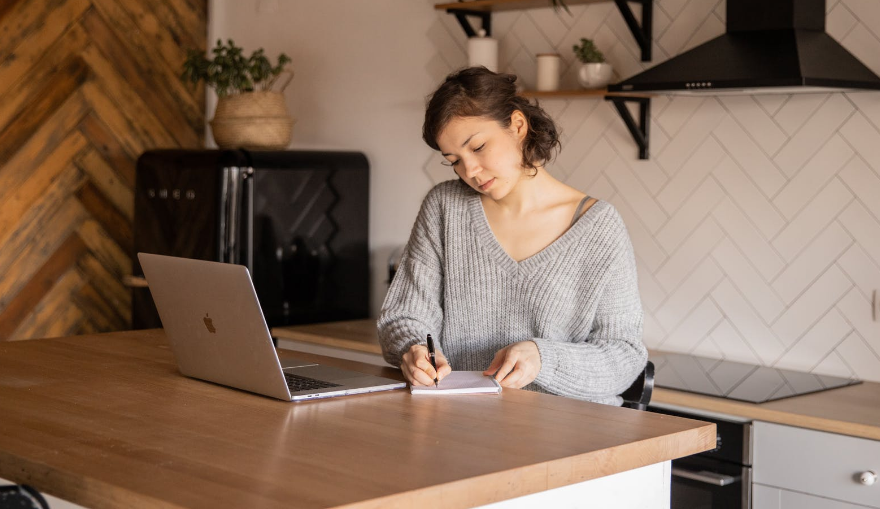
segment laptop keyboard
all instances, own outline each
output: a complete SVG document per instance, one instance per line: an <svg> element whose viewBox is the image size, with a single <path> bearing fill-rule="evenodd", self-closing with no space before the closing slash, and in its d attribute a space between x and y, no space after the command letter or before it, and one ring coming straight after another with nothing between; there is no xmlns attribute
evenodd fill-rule
<svg viewBox="0 0 880 509"><path fill-rule="evenodd" d="M337 387L342 385L306 377L305 377L284 372L284 374L288 387L291 392L305 391L310 390Z"/></svg>

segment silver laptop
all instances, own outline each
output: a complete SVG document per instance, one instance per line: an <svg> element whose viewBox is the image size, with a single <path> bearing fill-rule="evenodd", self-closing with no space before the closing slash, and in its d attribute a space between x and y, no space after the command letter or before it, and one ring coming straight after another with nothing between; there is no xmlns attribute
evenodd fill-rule
<svg viewBox="0 0 880 509"><path fill-rule="evenodd" d="M288 401L296 401L381 391L406 387L405 383L394 380L287 358L279 360L247 268L239 265L139 253L139 260L181 373L188 376Z"/></svg>

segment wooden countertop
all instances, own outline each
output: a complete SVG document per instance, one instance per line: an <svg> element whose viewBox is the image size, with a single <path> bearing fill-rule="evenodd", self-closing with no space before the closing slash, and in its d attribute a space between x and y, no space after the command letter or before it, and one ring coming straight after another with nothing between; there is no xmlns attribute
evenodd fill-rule
<svg viewBox="0 0 880 509"><path fill-rule="evenodd" d="M763 403L756 404L659 388L654 389L652 401L747 418L872 439L880 441L880 383L864 382L857 385ZM273 329L273 334L282 337L320 344L380 353L374 320L357 320L351 321L299 326Z"/></svg>
<svg viewBox="0 0 880 509"><path fill-rule="evenodd" d="M296 403L279 401L180 376L161 329L0 344L0 476L88 507L345 507L349 508L422 507L466 507L508 499L689 455L714 447L715 425L507 388L500 396L416 397L403 390ZM399 370L300 353L297 357L400 379Z"/></svg>

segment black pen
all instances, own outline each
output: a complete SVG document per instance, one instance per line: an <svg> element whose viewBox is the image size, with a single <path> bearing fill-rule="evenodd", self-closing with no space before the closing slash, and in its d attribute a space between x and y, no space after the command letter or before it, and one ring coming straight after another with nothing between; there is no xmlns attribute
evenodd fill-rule
<svg viewBox="0 0 880 509"><path fill-rule="evenodd" d="M434 343L432 338L430 334L427 334L427 346L429 354L431 364L435 370L435 375L434 382L436 388L438 385L438 380L436 376L437 370L435 350Z"/></svg>

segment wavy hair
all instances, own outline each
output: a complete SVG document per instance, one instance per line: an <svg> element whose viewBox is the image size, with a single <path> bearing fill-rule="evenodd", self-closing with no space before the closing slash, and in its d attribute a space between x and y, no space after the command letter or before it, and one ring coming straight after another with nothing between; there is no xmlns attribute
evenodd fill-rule
<svg viewBox="0 0 880 509"><path fill-rule="evenodd" d="M493 119L504 129L510 126L512 113L518 110L525 116L528 126L528 131L522 145L522 166L534 170L530 175L535 176L538 167L552 160L561 147L558 130L552 118L538 105L537 101L533 104L527 99L517 95L515 83L517 78L514 74L495 73L481 66L465 68L450 74L428 99L423 127L423 139L433 150L440 150L436 140L444 128L455 118L468 117L479 117Z"/></svg>

